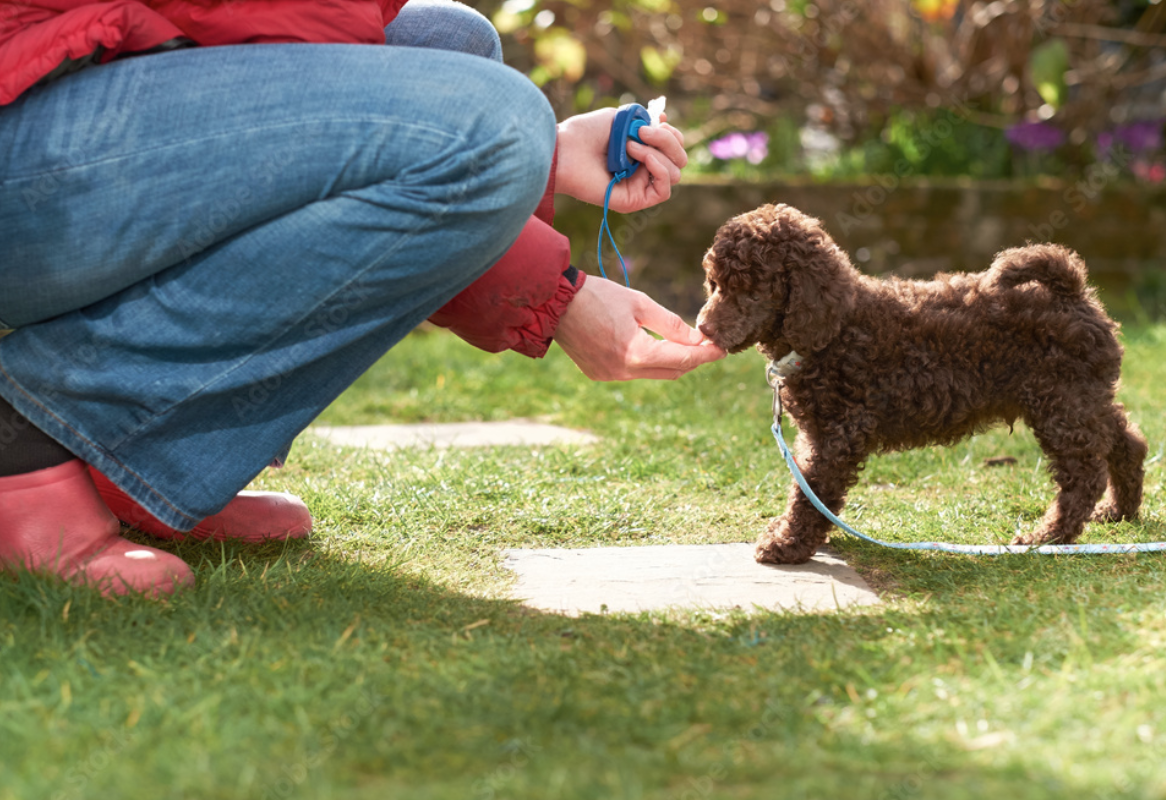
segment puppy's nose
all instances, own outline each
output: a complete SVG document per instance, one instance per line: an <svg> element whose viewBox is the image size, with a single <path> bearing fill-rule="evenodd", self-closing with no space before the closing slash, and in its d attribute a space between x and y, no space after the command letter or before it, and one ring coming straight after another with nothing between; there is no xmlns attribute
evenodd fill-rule
<svg viewBox="0 0 1166 800"><path fill-rule="evenodd" d="M698 321L698 330L707 338L711 340L715 338L716 328L711 323L707 321Z"/></svg>

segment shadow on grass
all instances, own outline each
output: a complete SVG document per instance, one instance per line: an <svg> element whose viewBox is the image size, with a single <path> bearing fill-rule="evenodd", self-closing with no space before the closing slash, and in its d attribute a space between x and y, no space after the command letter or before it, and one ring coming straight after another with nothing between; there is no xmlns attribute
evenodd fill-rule
<svg viewBox="0 0 1166 800"><path fill-rule="evenodd" d="M1109 698L1136 705L1145 672L1121 667L1140 646L1137 619L1161 609L1162 559L968 558L930 554L870 554L860 545L847 550L893 571L913 599L881 609L822 615L767 614L595 615L573 619L524 609L512 601L466 596L388 561L362 563L325 541L251 546L212 543L172 545L198 572L199 587L160 603L132 597L107 602L93 592L26 575L0 578L0 660L6 769L0 797L67 796L663 798L748 797L980 797L992 790L1019 797L1110 796L1152 788L1155 768L1133 746L1112 744L1105 765L1082 767L1080 734L1110 713ZM1117 680L1100 687L1095 672Z"/></svg>

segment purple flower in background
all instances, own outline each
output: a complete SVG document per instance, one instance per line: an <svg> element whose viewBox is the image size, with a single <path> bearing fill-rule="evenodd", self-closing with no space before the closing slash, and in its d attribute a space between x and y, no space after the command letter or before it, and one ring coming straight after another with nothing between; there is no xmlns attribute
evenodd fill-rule
<svg viewBox="0 0 1166 800"><path fill-rule="evenodd" d="M1134 153L1142 153L1156 150L1162 147L1163 141L1162 120L1156 121L1143 121L1117 127L1113 132L1113 137L1125 145Z"/></svg>
<svg viewBox="0 0 1166 800"><path fill-rule="evenodd" d="M1097 141L1097 146L1098 150L1103 156L1107 156L1113 144L1114 138L1114 134L1108 130L1098 134Z"/></svg>
<svg viewBox="0 0 1166 800"><path fill-rule="evenodd" d="M1159 150L1163 145L1163 120L1143 121L1121 126L1100 133L1097 138L1097 150L1101 158L1108 159L1114 146L1121 145L1133 154L1144 154Z"/></svg>
<svg viewBox="0 0 1166 800"><path fill-rule="evenodd" d="M736 132L709 143L709 151L716 159L727 160L738 158L745 158L750 164L759 164L768 156L768 134L762 131L745 134Z"/></svg>
<svg viewBox="0 0 1166 800"><path fill-rule="evenodd" d="M1023 122L1008 128L1005 133L1006 137L1010 143L1024 151L1050 151L1063 144L1066 138L1064 133L1058 128L1050 124L1042 122Z"/></svg>

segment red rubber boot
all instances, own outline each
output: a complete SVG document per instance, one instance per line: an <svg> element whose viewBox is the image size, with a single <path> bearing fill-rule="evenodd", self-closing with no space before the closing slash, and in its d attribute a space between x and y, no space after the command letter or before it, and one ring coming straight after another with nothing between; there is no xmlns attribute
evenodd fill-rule
<svg viewBox="0 0 1166 800"><path fill-rule="evenodd" d="M190 531L182 532L163 524L90 465L89 471L100 495L111 512L126 525L161 539L183 540L188 536L196 540L235 540L256 543L265 541L301 538L309 534L312 527L312 519L309 511L301 499L289 493L242 491L219 513L204 519Z"/></svg>
<svg viewBox="0 0 1166 800"><path fill-rule="evenodd" d="M104 504L82 461L73 460L51 468L0 478L0 569L24 568L36 572L58 576L71 583L96 586L104 595L140 592L153 596L171 594L181 587L194 586L194 576L189 566L175 555L128 541L119 535L120 525Z"/></svg>

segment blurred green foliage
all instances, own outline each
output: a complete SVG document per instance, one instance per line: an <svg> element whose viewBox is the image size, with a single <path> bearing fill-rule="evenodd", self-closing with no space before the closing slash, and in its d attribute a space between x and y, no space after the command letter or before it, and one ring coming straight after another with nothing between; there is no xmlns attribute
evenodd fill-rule
<svg viewBox="0 0 1166 800"><path fill-rule="evenodd" d="M685 131L695 171L743 179L805 174L826 180L901 168L913 174L997 178L1080 174L1099 158L1097 139L1117 125L1166 117L1166 3L1143 0L1000 0L990 3L955 0L728 0L714 5L704 0L489 0L472 4L492 18L503 37L507 61L541 85L560 116L667 94L670 121ZM706 144L734 131L768 133L770 154L760 163L712 157ZM1010 144L1004 133L1019 124L1051 125L1064 133L1064 143L1044 153ZM1124 177L1160 175L1166 152L1140 153L1141 168L1127 170Z"/></svg>
<svg viewBox="0 0 1166 800"><path fill-rule="evenodd" d="M966 176L982 179L1006 177L1012 173L1012 155L1001 129L968 123L948 111L935 112L899 109L892 112L881 126L881 135L869 137L861 146L844 151L831 177L851 177L874 173L906 173L911 175ZM925 133L949 130L951 134L944 136Z"/></svg>

